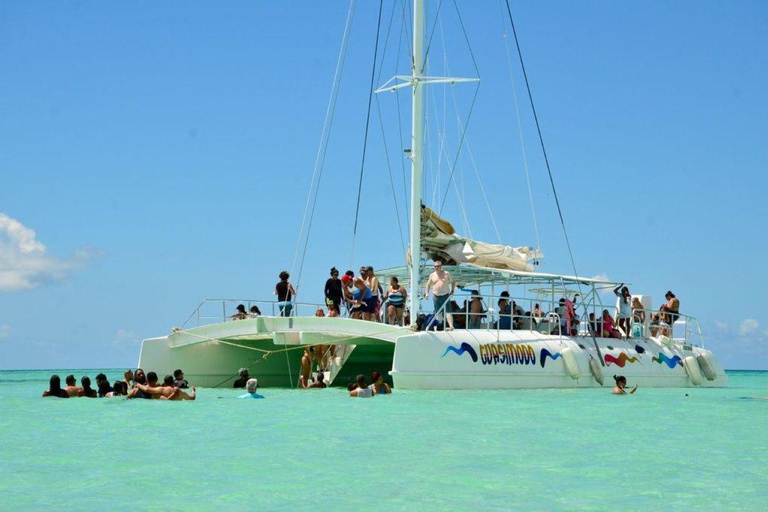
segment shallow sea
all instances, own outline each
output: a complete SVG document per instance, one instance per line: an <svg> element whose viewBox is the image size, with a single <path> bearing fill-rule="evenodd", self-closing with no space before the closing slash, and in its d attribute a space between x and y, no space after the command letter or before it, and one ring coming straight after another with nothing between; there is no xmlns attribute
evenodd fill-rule
<svg viewBox="0 0 768 512"><path fill-rule="evenodd" d="M200 389L195 403L115 399L40 399L53 370L38 371L0 371L0 503L3 510L60 509L66 506L79 510L203 510L244 508L274 510L342 510L361 509L452 510L651 509L753 510L768 509L768 399L768 372L729 372L730 384L727 389L641 389L633 396L612 396L608 390L440 391L400 391L371 399L352 399L341 389L313 390L263 390L266 400L237 400L238 390ZM100 370L57 370L58 375L95 376ZM118 379L123 371L106 370L111 381Z"/></svg>

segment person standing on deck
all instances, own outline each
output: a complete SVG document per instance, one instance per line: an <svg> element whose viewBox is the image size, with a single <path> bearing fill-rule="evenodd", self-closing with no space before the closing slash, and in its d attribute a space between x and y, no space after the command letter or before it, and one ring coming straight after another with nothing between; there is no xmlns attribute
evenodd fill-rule
<svg viewBox="0 0 768 512"><path fill-rule="evenodd" d="M372 320L378 323L382 300L383 290L377 276L376 277L372 266L367 266L365 269L365 281L374 297L373 303Z"/></svg>
<svg viewBox="0 0 768 512"><path fill-rule="evenodd" d="M333 266L330 271L330 278L326 281L324 293L328 310L328 316L332 317L336 317L340 315L340 307L343 294L342 291L342 283L339 277L339 271Z"/></svg>
<svg viewBox="0 0 768 512"><path fill-rule="evenodd" d="M441 313L448 325L448 330L453 330L453 321L448 300L453 293L455 288L455 281L449 272L442 269L442 261L438 259L434 263L435 272L431 273L427 281L425 297L428 300L430 289L432 289L435 316L439 313L441 308L445 307L444 311Z"/></svg>
<svg viewBox="0 0 768 512"><path fill-rule="evenodd" d="M286 317L291 316L293 306L292 301L293 296L297 294L291 283L287 282L290 276L286 270L279 273L280 282L275 287L275 296L277 294L279 311L281 317Z"/></svg>

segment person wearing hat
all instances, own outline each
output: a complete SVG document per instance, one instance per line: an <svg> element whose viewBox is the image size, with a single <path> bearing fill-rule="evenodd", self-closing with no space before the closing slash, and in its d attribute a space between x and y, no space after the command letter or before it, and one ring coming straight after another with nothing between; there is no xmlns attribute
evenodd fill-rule
<svg viewBox="0 0 768 512"><path fill-rule="evenodd" d="M258 382L256 378L252 378L247 381L245 386L247 393L241 395L237 398L246 399L250 398L255 399L262 399L265 397L257 393L258 386Z"/></svg>
<svg viewBox="0 0 768 512"><path fill-rule="evenodd" d="M238 372L240 378L235 381L232 388L245 388L248 381L250 379L248 369L246 368L240 368Z"/></svg>

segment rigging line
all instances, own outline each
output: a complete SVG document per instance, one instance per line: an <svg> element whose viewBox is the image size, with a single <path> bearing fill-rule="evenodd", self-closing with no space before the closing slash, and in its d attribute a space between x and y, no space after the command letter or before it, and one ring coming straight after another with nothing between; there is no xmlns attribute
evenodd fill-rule
<svg viewBox="0 0 768 512"><path fill-rule="evenodd" d="M359 216L365 160L367 149L368 133L369 129L372 100L374 93L375 75L378 52L381 24L381 20L384 0L380 0L377 27L373 60L371 75L367 114L364 134L363 149L361 161L360 176L358 186L358 192L353 232L353 236L351 252L351 265L354 257L354 253Z"/></svg>
<svg viewBox="0 0 768 512"><path fill-rule="evenodd" d="M513 70L512 61L509 45L509 40L506 26L502 21L502 27L509 73L513 91L513 97L523 162L528 191L537 246L537 249L541 249L540 233L539 232L530 177L529 168L522 127L521 117L518 99L516 83ZM499 6L503 16L503 7L500 0Z"/></svg>
<svg viewBox="0 0 768 512"><path fill-rule="evenodd" d="M578 277L578 274L569 238L567 232L562 211L556 189L550 165L548 159L538 117L535 108L526 71L518 38L510 7L509 0L505 0L508 14L514 37L521 67L525 82L532 111L536 125L538 135L550 181L566 243L574 272L574 276Z"/></svg>
<svg viewBox="0 0 768 512"><path fill-rule="evenodd" d="M461 193L458 186L456 180L449 181L449 185L452 184L456 193L457 199L465 228L469 238L473 238L473 233L472 235L470 224L468 220L466 209L466 204L465 199ZM463 186L463 179L462 184Z"/></svg>
<svg viewBox="0 0 768 512"><path fill-rule="evenodd" d="M480 75L476 60L468 37L462 17L457 4L456 0L453 0L453 2L458 18L460 26L472 60L473 65L475 69L476 76L479 77Z"/></svg>
<svg viewBox="0 0 768 512"><path fill-rule="evenodd" d="M403 190L403 195L406 212L406 218L410 218L409 204L407 190L407 181L405 166L405 158L403 153L400 156ZM405 147L403 136L402 121L400 96L399 91L395 93L397 107L398 131L400 142L400 148L401 152L404 151ZM402 49L402 44L403 34L406 30L406 23L402 22L401 29L398 45L398 56L400 56ZM398 68L399 58L395 58L395 77L398 73Z"/></svg>
<svg viewBox="0 0 768 512"><path fill-rule="evenodd" d="M381 83L381 78L384 67L384 62L386 58L387 48L388 50L388 44L390 37L391 30L393 23L394 16L396 4L394 2L391 10L390 16L386 34L384 40L384 46L382 52L381 60L379 63L379 72L376 79L376 83Z"/></svg>
<svg viewBox="0 0 768 512"><path fill-rule="evenodd" d="M457 153L448 179L449 181L449 185L446 189L438 214L439 215L441 214L450 189L450 182L453 178L458 158L462 148L468 126L473 113L480 86L478 81L475 91L469 111L467 121L463 128L457 150Z"/></svg>
<svg viewBox="0 0 768 512"><path fill-rule="evenodd" d="M484 186L482 182L472 150L467 138L466 145L467 149L473 168L475 174L479 184L481 192L487 208L493 227L498 239L500 245L502 241L499 230L488 199L486 193Z"/></svg>
<svg viewBox="0 0 768 512"><path fill-rule="evenodd" d="M437 22L439 18L440 11L443 1L444 0L440 0L438 4L437 10L435 16L435 21L431 30L426 49L423 62L424 66L426 66L427 61L431 47L432 39L434 35L435 30L438 24ZM423 72L423 70L416 70L420 72Z"/></svg>
<svg viewBox="0 0 768 512"><path fill-rule="evenodd" d="M391 185L399 235L401 240L401 244L404 255L406 250L405 248L404 237L402 229L402 225L399 213L399 208L390 158L384 125L383 117L381 112L379 96L376 94L376 105L384 148L385 157ZM379 70L376 81L377 83L381 83L381 78L384 68L384 64L394 18L396 3L393 3L387 30L384 40L384 46L379 66ZM396 57L399 56L400 47L397 52Z"/></svg>
<svg viewBox="0 0 768 512"><path fill-rule="evenodd" d="M318 147L312 178L305 208L298 242L291 269L293 274L304 234L304 230L315 181L317 174L317 186L314 196L309 223L307 226L306 237L304 241L304 247L296 283L297 288L300 284L301 278L318 196L321 179L327 154L330 137L330 133L333 123L347 49L349 41L356 0L351 0L348 12L340 50L335 71L321 136Z"/></svg>
<svg viewBox="0 0 768 512"><path fill-rule="evenodd" d="M411 25L412 21L410 14L413 10L411 0L403 0L402 4L403 6L403 25L405 29L408 41L412 41L413 38L412 33L412 29ZM410 62L410 69L414 69L414 57L409 47L407 52Z"/></svg>
<svg viewBox="0 0 768 512"><path fill-rule="evenodd" d="M496 221L485 191L468 139L466 141L466 146L469 153L471 163L487 208L488 213L499 243L502 244L502 240L500 234ZM451 88L451 95L456 115L459 130L463 124L459 113L458 104L455 94L455 89ZM449 66L446 57L445 62L446 76L450 76L451 74ZM475 64L475 68L479 77L479 72L477 67ZM467 37L466 41L468 46L470 46L470 44ZM441 36L443 36L442 29L442 24L441 27ZM464 202L466 205L466 198L464 198ZM456 6L459 18L458 7ZM470 237L472 236L470 230Z"/></svg>
<svg viewBox="0 0 768 512"><path fill-rule="evenodd" d="M378 96L376 98L376 105L378 113L381 130L386 162L392 190L398 229L398 232L400 236L402 249L404 254L406 253L406 249L404 239L396 194L395 186L388 149L382 116Z"/></svg>

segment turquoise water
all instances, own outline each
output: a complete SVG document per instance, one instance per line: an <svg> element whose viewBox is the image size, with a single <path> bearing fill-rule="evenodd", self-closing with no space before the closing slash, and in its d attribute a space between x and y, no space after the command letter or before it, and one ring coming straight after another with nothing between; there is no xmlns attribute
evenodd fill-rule
<svg viewBox="0 0 768 512"><path fill-rule="evenodd" d="M764 509L768 504L768 401L741 397L768 397L768 372L731 372L728 389L641 389L634 396L612 396L608 390L568 390L428 392L396 390L393 395L364 400L348 398L343 390L263 390L266 400L238 400L233 389L201 389L196 403L115 399L40 399L52 371L0 371L0 501L4 510L62 508L120 510L168 509L201 510L237 507L302 510L344 510L361 507L419 510L490 509L683 509ZM59 370L61 378L68 374L95 376L100 370L79 371ZM112 381L121 377L122 371L104 371Z"/></svg>

